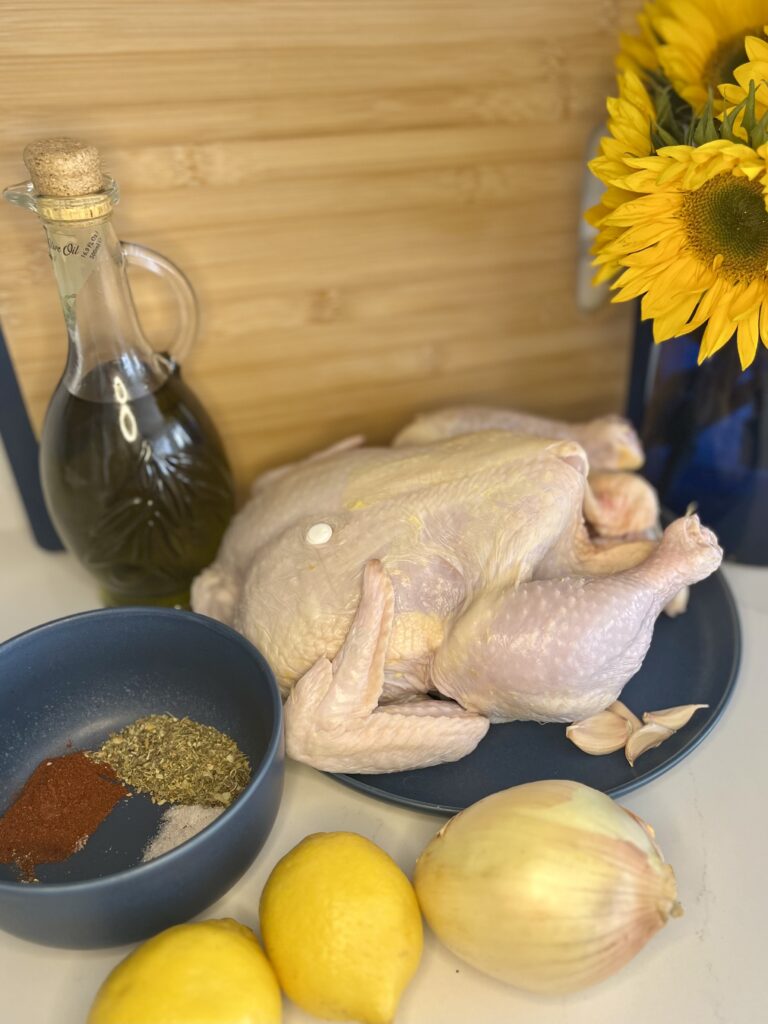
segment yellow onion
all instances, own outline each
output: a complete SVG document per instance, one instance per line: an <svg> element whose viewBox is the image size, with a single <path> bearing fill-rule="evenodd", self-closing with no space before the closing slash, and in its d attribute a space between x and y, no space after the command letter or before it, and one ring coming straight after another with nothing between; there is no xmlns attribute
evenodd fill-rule
<svg viewBox="0 0 768 1024"><path fill-rule="evenodd" d="M430 842L417 861L413 883L423 912L435 935L457 956L489 975L529 991L563 993L587 987L611 975L629 961L669 917L681 914L673 870L664 860L648 825L604 794L576 782L555 780L525 784L487 797L454 817Z"/></svg>

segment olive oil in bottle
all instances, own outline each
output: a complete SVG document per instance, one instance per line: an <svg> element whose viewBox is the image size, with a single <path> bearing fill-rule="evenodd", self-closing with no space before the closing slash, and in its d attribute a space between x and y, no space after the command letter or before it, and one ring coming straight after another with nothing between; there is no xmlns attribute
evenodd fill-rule
<svg viewBox="0 0 768 1024"><path fill-rule="evenodd" d="M191 580L212 561L234 507L232 479L224 450L213 425L198 399L182 380L177 359L153 351L139 325L125 271L126 262L135 262L166 277L175 291L181 315L181 349L187 348L196 330L196 307L191 287L181 273L164 258L138 246L119 243L110 219L118 195L114 182L102 176L98 152L71 139L51 139L28 146L24 156L33 181L6 190L5 197L38 213L45 228L67 328L69 349L65 370L47 410L41 441L41 478L49 513L65 545L99 581L106 603L187 605Z"/></svg>

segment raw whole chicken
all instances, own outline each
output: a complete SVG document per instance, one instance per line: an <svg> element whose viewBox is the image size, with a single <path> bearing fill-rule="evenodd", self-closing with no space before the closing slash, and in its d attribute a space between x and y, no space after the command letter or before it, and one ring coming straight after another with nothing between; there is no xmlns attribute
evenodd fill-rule
<svg viewBox="0 0 768 1024"><path fill-rule="evenodd" d="M410 769L458 759L473 750L493 721L572 722L607 708L639 668L650 645L654 623L663 608L718 567L723 556L716 539L694 515L676 520L659 536L656 494L642 478L628 471L642 464L642 447L627 423L613 416L574 426L500 410L467 408L421 416L386 448L368 448L356 437L296 464L271 470L255 481L251 498L229 528L215 562L192 584L193 609L233 625L265 653L286 696L286 749L291 756L327 771L380 772Z"/></svg>

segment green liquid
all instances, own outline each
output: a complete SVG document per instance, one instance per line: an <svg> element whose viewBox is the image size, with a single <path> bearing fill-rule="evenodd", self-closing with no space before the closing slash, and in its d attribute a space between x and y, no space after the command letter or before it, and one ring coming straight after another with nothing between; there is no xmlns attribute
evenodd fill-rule
<svg viewBox="0 0 768 1024"><path fill-rule="evenodd" d="M41 476L47 506L63 543L100 582L107 604L147 604L188 606L191 579L212 561L234 509L233 483L227 459L216 430L196 396L182 381L177 368L155 392L121 402L95 401L73 395L61 383L53 396L46 416L41 447ZM99 366L85 379L81 391L86 395L119 393L123 370L118 362Z"/></svg>

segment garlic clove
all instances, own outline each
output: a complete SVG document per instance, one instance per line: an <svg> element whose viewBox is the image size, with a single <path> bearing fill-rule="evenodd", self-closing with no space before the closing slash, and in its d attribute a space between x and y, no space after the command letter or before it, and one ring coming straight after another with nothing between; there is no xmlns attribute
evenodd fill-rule
<svg viewBox="0 0 768 1024"><path fill-rule="evenodd" d="M644 713L643 717L644 723L653 723L665 726L673 731L677 731L686 725L697 710L710 707L708 704L690 704Z"/></svg>
<svg viewBox="0 0 768 1024"><path fill-rule="evenodd" d="M690 589L686 586L681 589L664 607L664 611L668 617L674 618L686 611L688 606L690 594Z"/></svg>
<svg viewBox="0 0 768 1024"><path fill-rule="evenodd" d="M649 750L657 747L667 739L674 735L674 730L662 724L649 722L630 735L625 746L625 753L630 766L633 766L638 757Z"/></svg>
<svg viewBox="0 0 768 1024"><path fill-rule="evenodd" d="M630 732L634 732L640 728L642 724L639 718L622 702L617 700L607 709L614 714L619 716L629 723L630 728Z"/></svg>
<svg viewBox="0 0 768 1024"><path fill-rule="evenodd" d="M566 728L566 737L584 752L593 755L602 755L612 753L624 747L631 732L631 727L628 721L608 709L581 721L573 723Z"/></svg>

